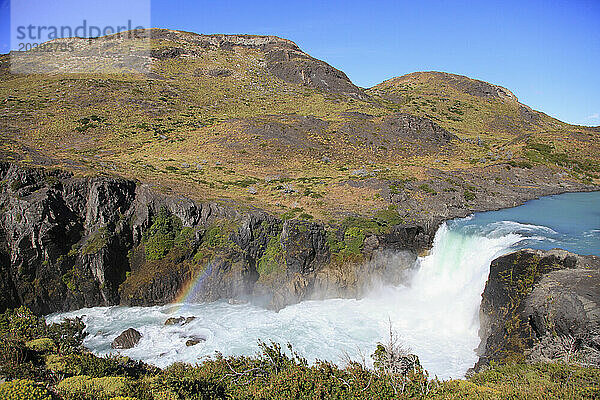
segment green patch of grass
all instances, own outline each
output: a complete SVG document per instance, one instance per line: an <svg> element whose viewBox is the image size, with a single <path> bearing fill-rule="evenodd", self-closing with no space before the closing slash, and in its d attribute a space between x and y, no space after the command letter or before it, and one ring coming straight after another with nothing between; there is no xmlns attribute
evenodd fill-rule
<svg viewBox="0 0 600 400"><path fill-rule="evenodd" d="M404 223L402 218L394 206L389 206L388 208L377 211L374 216L375 220L383 227L391 227Z"/></svg>
<svg viewBox="0 0 600 400"><path fill-rule="evenodd" d="M226 244L229 239L227 232L225 232L218 226L213 226L208 229L205 233L203 237L203 243L207 245L208 247L213 248L217 248L222 247Z"/></svg>
<svg viewBox="0 0 600 400"><path fill-rule="evenodd" d="M77 281L79 280L77 268L73 267L64 274L61 277L62 282L65 284L70 291L75 292L79 290L78 288Z"/></svg>
<svg viewBox="0 0 600 400"><path fill-rule="evenodd" d="M366 236L363 230L358 227L351 227L345 231L344 240L344 246L339 253L343 256L355 256L360 255Z"/></svg>
<svg viewBox="0 0 600 400"><path fill-rule="evenodd" d="M303 212L304 210L303 208L297 207L283 213L280 217L283 220L287 220L295 218L298 214Z"/></svg>
<svg viewBox="0 0 600 400"><path fill-rule="evenodd" d="M239 187L246 188L257 183L258 181L257 179L253 178L247 178L245 179L238 180L232 181L223 181L222 183L225 185L237 186Z"/></svg>
<svg viewBox="0 0 600 400"><path fill-rule="evenodd" d="M466 201L472 201L476 199L476 195L474 192L467 189L468 190L464 190L464 197Z"/></svg>
<svg viewBox="0 0 600 400"><path fill-rule="evenodd" d="M520 161L509 161L508 164L513 167L525 169L529 169L533 168L533 164L530 162L522 160L518 160Z"/></svg>
<svg viewBox="0 0 600 400"><path fill-rule="evenodd" d="M532 142L527 144L525 153L525 157L532 163L548 163L553 164L570 169L577 173L584 174L593 175L594 172L600 172L600 164L597 160L574 158L565 152L556 152L554 146L548 144Z"/></svg>
<svg viewBox="0 0 600 400"><path fill-rule="evenodd" d="M276 235L278 236L271 237L263 254L257 264L257 271L262 278L282 269L280 268L286 264L283 258L283 249L281 245L281 235Z"/></svg>
<svg viewBox="0 0 600 400"><path fill-rule="evenodd" d="M428 194L434 195L438 193L437 192L427 184L425 183L418 186L419 189Z"/></svg>

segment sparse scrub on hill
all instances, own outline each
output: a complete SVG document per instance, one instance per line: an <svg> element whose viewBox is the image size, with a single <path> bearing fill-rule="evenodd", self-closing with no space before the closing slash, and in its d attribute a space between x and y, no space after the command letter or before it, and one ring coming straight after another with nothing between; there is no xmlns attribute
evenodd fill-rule
<svg viewBox="0 0 600 400"><path fill-rule="evenodd" d="M461 171L488 164L484 151L501 148L518 156L504 160L527 170L539 164L558 166L591 183L598 179L598 131L572 126L525 108L505 90L502 98L494 95L498 87L465 77L434 72L413 74L388 80L353 98L331 89L340 84L352 91L360 90L344 79L303 85L282 78L268 68L268 58L261 47L238 47L234 50L201 47L193 34L177 35L170 40L158 37L150 39L154 54L152 78L130 74L109 76L96 74L61 76L30 75L15 77L9 74L1 75L0 98L7 124L13 127L0 144L0 153L29 165L53 165L81 174L111 173L155 184L160 188L198 199L229 199L275 212L300 207L317 220L340 219L351 213L366 215L389 204L387 199L374 197L379 190L375 181L415 175L422 181L432 180L432 170ZM298 187L296 193L282 193L267 184L249 197L247 188L261 184L264 177L278 175L294 181L309 176L324 176L323 185ZM421 136L424 130L398 125L405 114L425 118L458 138L443 144L434 137ZM367 176L352 176L343 172L358 170L377 162L379 171ZM523 143L561 143L556 149L530 147L523 150ZM413 195L419 188L404 189L397 184L390 188L391 193ZM293 75L301 67L310 67L316 60L302 57L303 62L287 71ZM362 182L359 187L347 185L349 179ZM85 110L76 107L72 104L86 104ZM164 50L172 56L162 58Z"/></svg>

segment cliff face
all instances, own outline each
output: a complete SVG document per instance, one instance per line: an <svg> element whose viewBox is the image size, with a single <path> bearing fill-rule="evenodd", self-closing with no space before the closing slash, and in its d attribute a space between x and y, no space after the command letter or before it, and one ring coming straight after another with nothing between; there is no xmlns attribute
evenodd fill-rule
<svg viewBox="0 0 600 400"><path fill-rule="evenodd" d="M163 304L174 300L191 281L198 281L193 300L238 299L259 298L267 306L279 308L306 298L330 295L355 295L375 276L398 276L398 271L390 271L386 263L376 262L385 249L406 249L405 266L409 266L416 252L427 247L433 238L422 227L398 225L374 234L355 227L351 235L343 228L302 221L282 220L256 209L242 211L214 203L197 203L186 198L162 195L132 181L110 177L76 178L65 172L22 168L10 163L0 163L0 310L25 304L38 314L94 306L119 304L142 305Z"/></svg>
<svg viewBox="0 0 600 400"><path fill-rule="evenodd" d="M481 325L480 334L482 341L479 351L481 357L475 369L483 367L491 361L525 360L532 361L545 361L557 359L574 360L587 364L600 365L600 258L593 256L581 256L562 250L541 251L537 250L521 250L496 259L491 264L489 278L483 294L480 313Z"/></svg>

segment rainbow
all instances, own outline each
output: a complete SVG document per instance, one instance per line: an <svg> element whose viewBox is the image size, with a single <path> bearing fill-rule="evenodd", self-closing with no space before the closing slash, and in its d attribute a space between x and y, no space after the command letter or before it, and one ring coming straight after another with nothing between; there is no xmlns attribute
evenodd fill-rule
<svg viewBox="0 0 600 400"><path fill-rule="evenodd" d="M186 305L192 303L196 300L206 278L211 275L213 267L213 261L207 263L207 264L203 271L201 271L182 288L179 293L175 298L174 303L179 305L179 310Z"/></svg>

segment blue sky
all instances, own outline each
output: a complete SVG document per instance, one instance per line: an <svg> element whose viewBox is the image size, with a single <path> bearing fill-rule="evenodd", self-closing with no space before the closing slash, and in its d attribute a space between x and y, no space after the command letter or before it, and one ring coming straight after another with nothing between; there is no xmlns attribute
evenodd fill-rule
<svg viewBox="0 0 600 400"><path fill-rule="evenodd" d="M356 85L368 87L395 76L415 71L434 70L456 73L502 85L513 91L523 103L567 122L600 126L600 0L532 1L377 1L250 1L155 1L151 3L151 24L155 27L185 30L200 33L240 33L277 35L293 40L306 52L344 71ZM5 53L10 47L10 23L9 1L0 0L0 52ZM86 12L76 8L69 11L76 20ZM101 3L108 8L106 0Z"/></svg>

